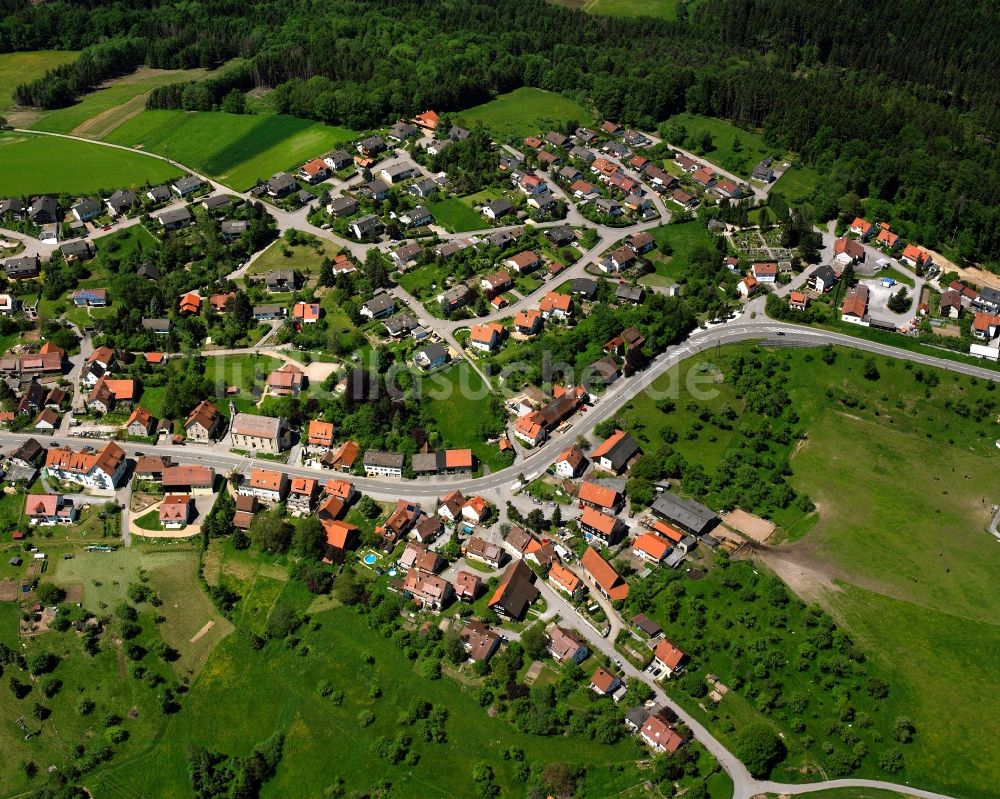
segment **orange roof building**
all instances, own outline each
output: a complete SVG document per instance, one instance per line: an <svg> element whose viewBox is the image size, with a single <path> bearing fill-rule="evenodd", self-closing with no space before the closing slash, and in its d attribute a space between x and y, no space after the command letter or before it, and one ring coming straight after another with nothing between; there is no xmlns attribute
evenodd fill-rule
<svg viewBox="0 0 1000 799"><path fill-rule="evenodd" d="M594 581L601 593L613 601L621 601L628 597L629 586L610 564L601 557L592 547L588 547L581 560L581 565Z"/></svg>
<svg viewBox="0 0 1000 799"><path fill-rule="evenodd" d="M582 592L584 585L582 579L570 569L560 563L553 563L548 574L548 579L559 589L571 596L575 596Z"/></svg>
<svg viewBox="0 0 1000 799"><path fill-rule="evenodd" d="M578 499L585 504L600 508L609 509L617 508L621 503L621 495L613 489L585 480L581 485L577 495ZM582 451L579 455L582 459Z"/></svg>
<svg viewBox="0 0 1000 799"><path fill-rule="evenodd" d="M655 563L660 563L666 556L670 550L670 544L662 538L652 533L644 533L636 538L633 544L633 553L644 560Z"/></svg>
<svg viewBox="0 0 1000 799"><path fill-rule="evenodd" d="M307 442L308 446L313 447L328 448L332 447L334 440L334 427L333 423L320 420L310 420L308 427L308 433Z"/></svg>
<svg viewBox="0 0 1000 799"><path fill-rule="evenodd" d="M196 290L182 295L179 301L179 312L182 314L199 314L201 305L202 298Z"/></svg>

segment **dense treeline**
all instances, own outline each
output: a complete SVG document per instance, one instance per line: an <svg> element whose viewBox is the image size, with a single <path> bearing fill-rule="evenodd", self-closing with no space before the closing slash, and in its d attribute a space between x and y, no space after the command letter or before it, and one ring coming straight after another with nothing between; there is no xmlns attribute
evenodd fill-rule
<svg viewBox="0 0 1000 799"><path fill-rule="evenodd" d="M21 101L47 106L64 103L102 77L98 55L105 37L124 37L145 47L145 64L156 67L209 66L237 56L247 59L233 83L167 87L155 94L154 107L243 109L237 91L259 86L275 88L269 98L277 111L363 130L423 109L458 110L525 84L555 91L592 103L601 115L646 128L683 110L727 118L739 125L763 130L769 147L795 151L826 178L812 200L819 217L836 213L845 195L872 198L907 236L929 247L948 248L966 259L1000 261L1000 156L993 145L1000 128L994 76L1000 73L1000 45L994 39L998 13L987 4L889 2L822 4L785 0L762 4L746 0L710 0L676 22L587 16L537 0L512 0L427 3L420 0L330 0L321 7L299 0L240 2L221 0L180 8L176 0L121 0L115 3L57 1L45 4L0 3L0 50L88 47L79 62L18 91Z"/></svg>

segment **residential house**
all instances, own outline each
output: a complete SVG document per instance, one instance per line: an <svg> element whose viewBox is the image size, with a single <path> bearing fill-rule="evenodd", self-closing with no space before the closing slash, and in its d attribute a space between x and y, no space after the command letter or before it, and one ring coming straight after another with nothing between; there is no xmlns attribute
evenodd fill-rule
<svg viewBox="0 0 1000 799"><path fill-rule="evenodd" d="M493 221L495 221L512 212L515 208L510 201L504 198L500 198L489 203L483 207L483 215Z"/></svg>
<svg viewBox="0 0 1000 799"><path fill-rule="evenodd" d="M78 239L60 245L60 250L66 262L69 263L80 262L88 260L94 256L94 250L92 245L88 240ZM96 289L92 291L107 291L102 289Z"/></svg>
<svg viewBox="0 0 1000 799"><path fill-rule="evenodd" d="M229 195L219 194L206 197L201 200L201 205L204 210L211 212L217 211L230 205L232 201Z"/></svg>
<svg viewBox="0 0 1000 799"><path fill-rule="evenodd" d="M864 240L870 237L874 229L873 225L866 220L860 217L856 217L849 226L849 232L860 237L863 241Z"/></svg>
<svg viewBox="0 0 1000 799"><path fill-rule="evenodd" d="M591 458L599 468L616 474L620 474L627 469L631 462L642 453L641 448L627 432L616 430L614 434L607 439L591 453Z"/></svg>
<svg viewBox="0 0 1000 799"><path fill-rule="evenodd" d="M500 616L507 619L519 621L523 619L529 605L539 597L539 590L534 584L537 577L527 564L520 560L516 560L508 565L495 592L488 601L488 607Z"/></svg>
<svg viewBox="0 0 1000 799"><path fill-rule="evenodd" d="M439 115L433 110L427 110L418 115L412 120L415 125L427 131L432 132L436 129L439 123L440 119Z"/></svg>
<svg viewBox="0 0 1000 799"><path fill-rule="evenodd" d="M751 178L765 183L769 183L773 181L775 176L774 170L772 167L773 159L766 157L753 168Z"/></svg>
<svg viewBox="0 0 1000 799"><path fill-rule="evenodd" d="M188 195L201 189L203 185L203 181L200 178L190 175L171 184L172 191L179 197L183 197Z"/></svg>
<svg viewBox="0 0 1000 799"><path fill-rule="evenodd" d="M264 504L273 505L283 501L288 493L289 483L288 475L280 471L276 470L257 468L253 468L249 477L241 482L238 489L238 493L243 495L252 496Z"/></svg>
<svg viewBox="0 0 1000 799"><path fill-rule="evenodd" d="M292 477L289 484L287 499L287 507L290 513L296 516L302 516L309 515L313 509L318 489L318 482L315 478L297 477Z"/></svg>
<svg viewBox="0 0 1000 799"><path fill-rule="evenodd" d="M887 227L881 227L875 241L888 250L893 250L897 245L899 240L899 236L893 232Z"/></svg>
<svg viewBox="0 0 1000 799"><path fill-rule="evenodd" d="M65 447L48 449L45 462L45 471L51 478L75 483L100 493L112 493L122 482L127 466L127 459L124 451L115 442L109 442L98 452L77 452Z"/></svg>
<svg viewBox="0 0 1000 799"><path fill-rule="evenodd" d="M86 222L95 218L101 213L102 205L97 199L87 197L82 199L71 207L70 211L74 218L79 222Z"/></svg>
<svg viewBox="0 0 1000 799"><path fill-rule="evenodd" d="M370 158L387 150L388 147L384 140L377 136L371 136L364 139L358 143L357 148L358 152L366 158Z"/></svg>
<svg viewBox="0 0 1000 799"><path fill-rule="evenodd" d="M640 737L650 748L659 753L673 753L683 744L683 740L673 727L658 715L650 715L641 728Z"/></svg>
<svg viewBox="0 0 1000 799"><path fill-rule="evenodd" d="M699 200L696 196L682 189L678 188L673 190L670 196L670 200L679 205L683 208L691 211L699 205Z"/></svg>
<svg viewBox="0 0 1000 799"><path fill-rule="evenodd" d="M202 298L197 291L192 291L186 293L181 296L178 302L178 312L183 315L195 315L199 314L202 302Z"/></svg>
<svg viewBox="0 0 1000 799"><path fill-rule="evenodd" d="M866 254L864 246L856 240L845 237L842 237L835 240L834 245L835 260L839 263L846 265L865 261Z"/></svg>
<svg viewBox="0 0 1000 799"><path fill-rule="evenodd" d="M459 637L471 661L478 662L487 662L499 648L502 635L485 624L475 619L469 619L459 634ZM458 582L456 580L455 591L456 595L460 600ZM461 572L460 576L468 572Z"/></svg>
<svg viewBox="0 0 1000 799"><path fill-rule="evenodd" d="M915 270L918 266L925 270L932 265L932 258L929 253L922 249L911 243L905 246L899 259Z"/></svg>
<svg viewBox="0 0 1000 799"><path fill-rule="evenodd" d="M959 318L961 314L961 295L956 291L952 289L948 289L941 293L939 306L941 315L955 319Z"/></svg>
<svg viewBox="0 0 1000 799"><path fill-rule="evenodd" d="M298 171L298 176L303 180L311 184L319 183L330 177L330 166L324 159L316 158L305 163Z"/></svg>
<svg viewBox="0 0 1000 799"><path fill-rule="evenodd" d="M715 186L716 182L716 177L714 172L709 166L703 166L690 174L693 180L705 189L709 189Z"/></svg>
<svg viewBox="0 0 1000 799"><path fill-rule="evenodd" d="M166 209L160 213L155 217L158 221L164 230L174 230L185 226L191 223L193 218L186 207Z"/></svg>
<svg viewBox="0 0 1000 799"><path fill-rule="evenodd" d="M534 270L540 266L542 262L538 254L530 250L525 250L505 260L503 264L519 274L525 274Z"/></svg>
<svg viewBox="0 0 1000 799"><path fill-rule="evenodd" d="M162 482L164 471L170 466L172 462L170 458L165 456L153 456L145 455L136 458L136 462L134 472L134 476L137 480L149 482Z"/></svg>
<svg viewBox="0 0 1000 799"><path fill-rule="evenodd" d="M621 493L614 489L588 480L581 483L577 496L578 501L584 505L599 510L604 510L613 513L620 511L624 504L624 497Z"/></svg>
<svg viewBox="0 0 1000 799"><path fill-rule="evenodd" d="M841 320L864 326L870 325L868 314L869 290L865 284L860 283L848 291L843 302L841 313Z"/></svg>
<svg viewBox="0 0 1000 799"><path fill-rule="evenodd" d="M286 363L285 365L270 373L267 379L267 389L270 394L277 396L297 396L305 386L306 380L304 373L299 367L292 363Z"/></svg>
<svg viewBox="0 0 1000 799"><path fill-rule="evenodd" d="M214 468L200 465L168 465L162 469L161 482L166 493L197 495L210 495L214 492L215 476Z"/></svg>
<svg viewBox="0 0 1000 799"><path fill-rule="evenodd" d="M437 184L432 178L424 178L408 186L407 192L411 195L418 198L425 199L435 194L440 190Z"/></svg>
<svg viewBox="0 0 1000 799"><path fill-rule="evenodd" d="M200 442L208 442L220 438L223 421L223 417L216 407L209 401L203 400L190 412L184 424L186 436L189 440Z"/></svg>
<svg viewBox="0 0 1000 799"><path fill-rule="evenodd" d="M615 517L602 512L592 507L586 506L578 520L581 530L588 541L598 539L604 547L616 544L623 536L623 527L620 521Z"/></svg>
<svg viewBox="0 0 1000 799"><path fill-rule="evenodd" d="M417 542L426 544L438 538L444 532L444 526L441 518L436 515L422 515L411 531L411 535ZM460 572L456 581L456 592L459 592L462 583L461 576L464 572Z"/></svg>
<svg viewBox="0 0 1000 799"><path fill-rule="evenodd" d="M341 196L331 199L326 208L327 212L335 219L345 218L354 215L358 210L358 203L354 198Z"/></svg>
<svg viewBox="0 0 1000 799"><path fill-rule="evenodd" d="M560 563L556 562L550 568L546 579L558 590L575 601L579 601L585 593L586 587L581 578L573 571Z"/></svg>
<svg viewBox="0 0 1000 799"><path fill-rule="evenodd" d="M649 618L644 614L638 614L633 617L631 621L634 627L645 635L649 639L655 639L662 635L662 628L656 622Z"/></svg>
<svg viewBox="0 0 1000 799"><path fill-rule="evenodd" d="M280 417L268 417L240 412L233 416L230 427L230 436L233 448L278 453L291 447L291 436L286 420Z"/></svg>
<svg viewBox="0 0 1000 799"><path fill-rule="evenodd" d="M415 242L411 242L400 247L390 252L390 256L395 266L400 269L405 269L416 265L423 250L421 246Z"/></svg>
<svg viewBox="0 0 1000 799"><path fill-rule="evenodd" d="M181 529L188 525L194 516L194 503L192 497L185 495L167 495L160 504L159 513L159 521L164 530Z"/></svg>
<svg viewBox="0 0 1000 799"><path fill-rule="evenodd" d="M403 592L409 595L423 608L434 610L441 610L450 600L454 595L453 585L445 579L419 569L411 569L403 580Z"/></svg>
<svg viewBox="0 0 1000 799"><path fill-rule="evenodd" d="M45 195L35 198L29 207L27 214L29 219L36 225L52 224L59 222L58 204L54 198Z"/></svg>
<svg viewBox="0 0 1000 799"><path fill-rule="evenodd" d="M357 542L360 531L356 526L342 521L323 521L322 525L326 534L326 547L323 559L324 563L333 563L342 561L347 549L351 548Z"/></svg>
<svg viewBox="0 0 1000 799"><path fill-rule="evenodd" d="M589 651L582 637L558 625L553 625L548 634L548 642L547 649L551 657L559 663L571 661L579 665L588 657Z"/></svg>
<svg viewBox="0 0 1000 799"><path fill-rule="evenodd" d="M349 229L356 239L362 240L379 234L383 229L383 224L381 220L377 215L370 214L361 217L351 222L348 226Z"/></svg>
<svg viewBox="0 0 1000 799"><path fill-rule="evenodd" d="M230 241L234 241L244 234L249 228L249 223L245 220L223 220L220 224L220 233L225 240Z"/></svg>
<svg viewBox="0 0 1000 799"><path fill-rule="evenodd" d="M466 500L462 493L456 490L442 498L437 510L437 515L447 521L454 522L461 518L462 510Z"/></svg>
<svg viewBox="0 0 1000 799"><path fill-rule="evenodd" d="M369 319L380 319L391 315L395 309L395 301L392 295L382 290L369 300L362 304L360 311L361 315Z"/></svg>
<svg viewBox="0 0 1000 799"><path fill-rule="evenodd" d="M464 520L477 524L482 523L491 511L491 505L482 497L478 495L468 498L462 506L461 514Z"/></svg>
<svg viewBox="0 0 1000 799"><path fill-rule="evenodd" d="M125 428L129 435L140 437L148 437L153 435L156 427L156 419L143 407L137 406L132 413L126 422Z"/></svg>
<svg viewBox="0 0 1000 799"><path fill-rule="evenodd" d="M554 466L556 475L563 478L568 479L575 478L586 469L588 462L584 454L579 446L573 445L561 453L556 459Z"/></svg>
<svg viewBox="0 0 1000 799"><path fill-rule="evenodd" d="M505 291L514 285L510 275L507 271L501 270L487 275L482 278L480 282L480 287L487 296L492 296L500 292Z"/></svg>
<svg viewBox="0 0 1000 799"><path fill-rule="evenodd" d="M648 164L645 168L644 173L647 180L654 190L661 192L676 186L678 182L677 178L654 164Z"/></svg>
<svg viewBox="0 0 1000 799"><path fill-rule="evenodd" d="M547 183L542 179L534 175L528 174L524 174L520 179L517 184L522 193L530 197L547 193L549 192Z"/></svg>
<svg viewBox="0 0 1000 799"><path fill-rule="evenodd" d="M340 447L335 450L331 449L324 454L321 460L321 465L325 468L341 472L351 472L358 455L360 454L360 447L355 441L346 441Z"/></svg>
<svg viewBox="0 0 1000 799"><path fill-rule="evenodd" d="M634 305L638 305L642 303L645 297L645 293L643 287L639 285L631 285L623 283L619 283L616 287L615 294L616 300L625 303L630 303Z"/></svg>
<svg viewBox="0 0 1000 799"><path fill-rule="evenodd" d="M752 265L752 273L758 282L765 284L772 284L776 282L778 270L777 264L773 262L757 262Z"/></svg>
<svg viewBox="0 0 1000 799"><path fill-rule="evenodd" d="M470 346L481 351L491 352L501 344L505 333L505 329L502 324L495 322L490 323L473 325L470 332L469 341Z"/></svg>
<svg viewBox="0 0 1000 799"><path fill-rule="evenodd" d="M602 595L613 601L624 600L629 594L629 585L615 570L611 565L600 556L596 550L588 546L581 560L581 564L587 574L594 583Z"/></svg>
<svg viewBox="0 0 1000 799"><path fill-rule="evenodd" d="M653 663L658 668L662 669L666 677L671 677L679 673L683 669L683 665L687 658L686 654L667 639L662 639L657 644L654 651Z"/></svg>
<svg viewBox="0 0 1000 799"><path fill-rule="evenodd" d="M406 456L400 453L372 450L367 450L362 460L367 477L380 477L401 478Z"/></svg>
<svg viewBox="0 0 1000 799"><path fill-rule="evenodd" d="M417 523L421 515L421 510L419 505L400 499L384 524L376 528L376 532L382 536L386 550L391 549L397 541L402 540Z"/></svg>
<svg viewBox="0 0 1000 799"><path fill-rule="evenodd" d="M790 309L794 310L803 311L807 309L809 300L808 296L804 293L799 291L791 291L789 297L788 304Z"/></svg>
<svg viewBox="0 0 1000 799"><path fill-rule="evenodd" d="M643 533L637 537L633 542L632 553L641 559L654 564L658 564L662 562L669 552L671 547L667 541L660 537L651 533Z"/></svg>
<svg viewBox="0 0 1000 799"><path fill-rule="evenodd" d="M107 304L108 294L107 289L98 288L92 289L79 289L74 291L71 298L74 304L79 307L105 307Z"/></svg>
<svg viewBox="0 0 1000 799"><path fill-rule="evenodd" d="M307 432L307 445L310 449L317 450L327 450L333 447L334 439L334 427L333 423L321 420L310 420Z"/></svg>
<svg viewBox="0 0 1000 799"><path fill-rule="evenodd" d="M308 325L317 323L321 315L321 306L317 303L298 302L293 306L292 315L293 320L302 325Z"/></svg>
<svg viewBox="0 0 1000 799"><path fill-rule="evenodd" d="M414 354L414 361L417 365L426 370L432 369L447 363L450 359L449 350L442 344L437 342L433 342Z"/></svg>
<svg viewBox="0 0 1000 799"><path fill-rule="evenodd" d="M410 165L403 163L399 163L384 167L379 174L382 181L391 186L406 180L419 173Z"/></svg>
<svg viewBox="0 0 1000 799"><path fill-rule="evenodd" d="M504 559L504 552L502 547L485 539L475 536L471 536L464 546L464 553L466 558L481 562L494 569L500 568Z"/></svg>
<svg viewBox="0 0 1000 799"><path fill-rule="evenodd" d="M595 202L595 207L598 213L607 216L615 217L622 215L622 208L619 202L615 200L606 198L598 198Z"/></svg>
<svg viewBox="0 0 1000 799"><path fill-rule="evenodd" d="M572 307L572 300L571 295L561 293L554 291L549 291L544 295L539 304L539 311L544 319L566 319L571 315Z"/></svg>
<svg viewBox="0 0 1000 799"><path fill-rule="evenodd" d="M288 309L284 306L279 304L273 303L253 306L252 311L253 318L257 321L270 321L283 319L286 315Z"/></svg>
<svg viewBox="0 0 1000 799"><path fill-rule="evenodd" d="M78 510L71 499L60 494L45 493L47 494L30 494L26 495L24 507L24 514L31 526L53 526L57 524L72 524L78 519Z"/></svg>
<svg viewBox="0 0 1000 799"><path fill-rule="evenodd" d="M404 212L399 215L399 221L407 227L421 227L433 223L434 219L429 209L421 205L413 209Z"/></svg>
<svg viewBox="0 0 1000 799"><path fill-rule="evenodd" d="M34 423L34 430L46 433L53 433L59 425L60 417L58 411L52 408L45 407L38 415Z"/></svg>
<svg viewBox="0 0 1000 799"><path fill-rule="evenodd" d="M37 277L40 273L40 258L36 255L22 256L7 259L3 263L3 268L9 280L14 280Z"/></svg>
<svg viewBox="0 0 1000 799"><path fill-rule="evenodd" d="M443 312L450 313L470 303L475 295L473 291L465 284L460 284L438 295L437 300Z"/></svg>
<svg viewBox="0 0 1000 799"><path fill-rule="evenodd" d="M115 409L119 405L131 405L136 399L138 392L138 382L130 379L110 379L106 377L101 377L88 396L86 402L87 408L105 414Z"/></svg>
<svg viewBox="0 0 1000 799"><path fill-rule="evenodd" d="M240 494L236 497L234 517L232 521L235 528L245 531L249 530L255 515L258 509L258 500L253 496Z"/></svg>
<svg viewBox="0 0 1000 799"><path fill-rule="evenodd" d="M416 568L426 572L437 573L445 563L436 552L417 542L411 542L406 545L398 563L405 569Z"/></svg>
<svg viewBox="0 0 1000 799"><path fill-rule="evenodd" d="M594 673L590 681L590 689L599 696L610 696L622 686L621 680L600 666Z"/></svg>
<svg viewBox="0 0 1000 799"><path fill-rule="evenodd" d="M834 269L829 265L821 265L810 273L807 280L807 286L812 289L822 294L828 292L835 284L837 279Z"/></svg>
<svg viewBox="0 0 1000 799"><path fill-rule="evenodd" d="M159 205L167 202L172 199L171 188L165 185L161 185L149 189L146 193L146 197L154 204Z"/></svg>

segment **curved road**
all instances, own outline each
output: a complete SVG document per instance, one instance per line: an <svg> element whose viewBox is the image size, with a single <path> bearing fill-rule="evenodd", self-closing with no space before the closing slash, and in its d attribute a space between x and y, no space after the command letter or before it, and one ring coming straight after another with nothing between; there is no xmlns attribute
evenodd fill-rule
<svg viewBox="0 0 1000 799"><path fill-rule="evenodd" d="M568 441L590 433L599 422L612 416L627 402L685 359L725 344L762 339L774 345L818 345L835 344L902 359L992 381L1000 381L1000 372L831 332L772 321L763 316L759 319L695 330L686 341L658 356L643 372L613 384L590 410L577 416L568 427L525 456L517 465L479 478L435 478L432 482L406 481L404 493L417 498L436 498L446 491L458 489L464 492L495 493L518 482L517 474L544 470ZM657 684L652 685L659 701L673 709L734 781L734 799L747 799L761 793L800 794L841 787L876 788L928 799L952 799L945 795L879 780L845 779L795 785L753 779L742 762L705 728L671 700ZM275 468L274 461L259 461L231 454L227 448L188 446L148 446L122 442L121 446L133 457L136 451L183 456L184 460L212 466L223 473L236 469L245 471L254 466ZM344 246L361 257L370 246L346 241L305 221L306 210L289 213L267 205L281 230L296 226ZM64 134L18 129L18 132L72 139L157 158L204 180L216 190L247 197L246 193L235 192L165 156L130 147ZM662 223L662 217L624 229L596 227L602 241L588 252L563 276L576 276L609 241ZM353 478L358 489L379 498L397 499L400 492L399 482L368 478ZM32 434L0 432L0 445L18 444ZM282 470L292 475L315 476L319 470L296 466L283 466ZM78 445L85 442L78 437L56 435L49 438L53 443ZM613 657L617 657L610 640L594 638L593 643ZM624 660L622 669L633 678L646 678ZM516 304L515 309L547 289L544 285L532 295ZM560 223L579 224L575 215ZM667 213L661 202L656 209L662 214ZM450 334L456 325L444 323Z"/></svg>

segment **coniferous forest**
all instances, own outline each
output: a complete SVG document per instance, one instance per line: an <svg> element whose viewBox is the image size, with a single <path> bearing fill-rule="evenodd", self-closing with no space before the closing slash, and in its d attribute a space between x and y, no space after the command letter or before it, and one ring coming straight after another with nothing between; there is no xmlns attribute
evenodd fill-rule
<svg viewBox="0 0 1000 799"><path fill-rule="evenodd" d="M25 0L1 0L0 50L83 49L80 59L16 90L21 104L48 107L65 106L101 82L145 65L163 68L212 66L234 57L245 58L245 66L208 87L217 103L234 89L274 88L273 103L282 112L363 130L430 107L440 111L459 110L525 84L562 93L591 103L601 115L648 129L681 110L715 116L764 132L769 147L796 152L824 178L812 199L818 215L829 215L847 193L886 201L916 239L970 261L1000 263L1000 161L995 145L1000 129L1000 43L995 35L1000 14L994 4L979 1L847 0L835 4L785 0L704 0L674 21L590 16L535 0L266 0L212 0L198 5L169 0L61 0L37 5ZM157 107L174 107L180 92L167 86L152 98Z"/></svg>

